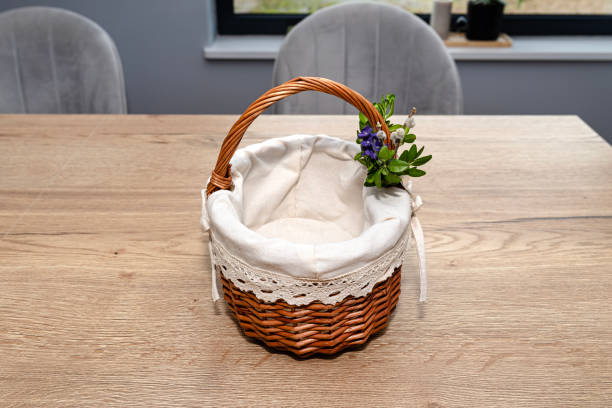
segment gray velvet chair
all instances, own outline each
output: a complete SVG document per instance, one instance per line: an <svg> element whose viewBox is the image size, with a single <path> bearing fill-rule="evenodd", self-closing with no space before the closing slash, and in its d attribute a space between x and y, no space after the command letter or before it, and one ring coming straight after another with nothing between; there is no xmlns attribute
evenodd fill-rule
<svg viewBox="0 0 612 408"><path fill-rule="evenodd" d="M127 113L122 65L115 45L107 33L98 25L85 17L65 10L45 7L25 7L0 13L0 113Z"/></svg>
<svg viewBox="0 0 612 408"><path fill-rule="evenodd" d="M305 75L327 77L345 84L366 96L370 100L380 100L381 94L393 93L397 95L395 113L408 113L412 106L416 106L419 113L434 114L462 114L462 94L460 82L454 62L437 34L418 17L397 7L374 3L348 3L322 9L303 20L291 30L282 44L274 66L273 81L277 85L296 76ZM295 95L275 105L277 113L293 113L314 114L319 113L342 114L355 112L351 106L336 98L320 93L309 92Z"/></svg>

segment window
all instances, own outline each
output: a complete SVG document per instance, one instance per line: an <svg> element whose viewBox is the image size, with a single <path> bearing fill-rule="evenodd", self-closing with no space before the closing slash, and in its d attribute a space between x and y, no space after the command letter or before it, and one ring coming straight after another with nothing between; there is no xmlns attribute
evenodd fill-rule
<svg viewBox="0 0 612 408"><path fill-rule="evenodd" d="M506 0L503 31L511 35L612 35L612 0L525 0L519 5L517 0ZM340 3L351 0L217 0L217 9L218 29L220 34L284 34L308 14L326 6ZM428 22L432 0L386 0L387 3L399 6L418 15ZM465 13L467 0L454 0L453 9L455 19Z"/></svg>

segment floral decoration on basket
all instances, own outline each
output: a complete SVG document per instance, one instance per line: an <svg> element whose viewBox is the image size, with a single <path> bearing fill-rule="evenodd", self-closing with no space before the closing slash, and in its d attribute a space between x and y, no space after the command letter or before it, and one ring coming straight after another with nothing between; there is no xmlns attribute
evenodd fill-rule
<svg viewBox="0 0 612 408"><path fill-rule="evenodd" d="M419 168L430 160L414 143L414 108L403 125L391 124L395 97L390 94L373 104L352 89L326 78L299 77L269 90L250 105L231 128L223 142L216 164L202 197L202 227L207 231L212 275L212 293L214 301L219 298L216 283L218 274L222 283L223 296L245 335L259 340L274 349L284 350L303 357L318 354L334 354L346 348L361 345L386 326L399 298L402 273L411 238L416 245L422 301L426 293L425 255L422 229L415 214L423 202L412 193L409 177L420 177L426 173ZM251 123L271 105L284 98L303 91L315 91L334 95L351 104L360 112L356 143L323 135L295 135L271 139L239 149L238 145Z"/></svg>
<svg viewBox="0 0 612 408"><path fill-rule="evenodd" d="M381 98L381 103L373 102L375 107L383 117L390 132L390 143L386 143L387 136L385 132L381 130L381 124L377 122L375 131L364 114L359 112L359 129L356 142L360 144L361 150L354 158L366 167L368 171L364 186L388 187L400 185L402 181L402 176L420 177L426 174L420 167L431 160L431 155L421 157L425 146L418 148L414 142L417 136L409 132L415 125L414 116L417 108L413 108L403 125L397 124L391 124L389 119L394 113L395 94L389 94ZM398 159L397 153L403 144L412 144L410 148L403 151Z"/></svg>

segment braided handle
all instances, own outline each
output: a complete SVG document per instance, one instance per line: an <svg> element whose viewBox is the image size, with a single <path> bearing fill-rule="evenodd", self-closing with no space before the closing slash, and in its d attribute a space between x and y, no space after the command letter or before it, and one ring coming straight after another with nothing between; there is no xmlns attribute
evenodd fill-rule
<svg viewBox="0 0 612 408"><path fill-rule="evenodd" d="M229 189L232 185L230 169L230 161L238 146L244 134L253 121L264 111L274 103L288 96L304 91L318 91L339 97L352 105L365 115L371 124L379 124L386 135L386 144L392 148L389 130L385 121L375 107L362 95L346 86L326 78L312 77L297 77L269 90L252 103L234 124L224 140L214 169L207 187L207 196L220 189Z"/></svg>

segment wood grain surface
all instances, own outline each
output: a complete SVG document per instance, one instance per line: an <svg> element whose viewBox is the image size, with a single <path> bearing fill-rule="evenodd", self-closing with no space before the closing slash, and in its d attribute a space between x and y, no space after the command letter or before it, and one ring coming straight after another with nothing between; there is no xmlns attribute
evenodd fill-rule
<svg viewBox="0 0 612 408"><path fill-rule="evenodd" d="M0 407L134 406L501 407L611 407L612 401L612 148L575 116L417 117L416 135L435 158L426 167L430 174L414 183L425 204L419 213L425 232L428 254L429 300L419 305L415 255L407 258L399 304L388 329L361 350L345 352L336 357L299 360L283 353L273 353L242 336L223 302L212 305L207 238L199 229L200 191L213 166L221 140L237 116L0 116ZM243 145L294 133L322 133L353 139L357 120L347 116L263 116L249 130Z"/></svg>

